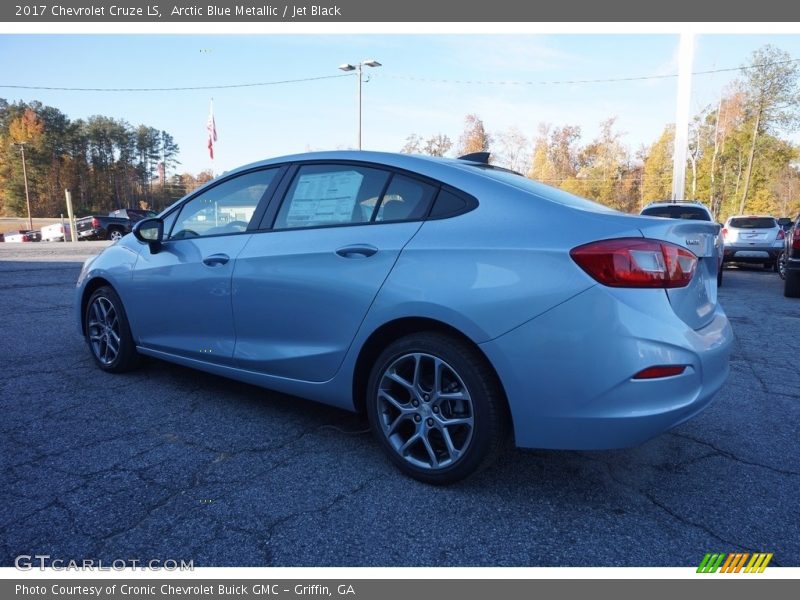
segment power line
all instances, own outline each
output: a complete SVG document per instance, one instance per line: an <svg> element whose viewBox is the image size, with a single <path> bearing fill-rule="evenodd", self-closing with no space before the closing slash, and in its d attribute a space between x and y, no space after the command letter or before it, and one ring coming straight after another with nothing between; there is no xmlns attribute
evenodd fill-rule
<svg viewBox="0 0 800 600"><path fill-rule="evenodd" d="M8 85L0 84L0 88L22 89L31 90L66 91L95 92L148 92L212 90L254 87L296 83L330 79L345 77L351 77L351 74L338 74L332 75L297 79L237 84L197 86L173 87L135 88L92 88L70 87L40 86Z"/></svg>
<svg viewBox="0 0 800 600"><path fill-rule="evenodd" d="M658 75L613 78L593 79L557 80L463 80L428 78L411 76L393 75L384 73L376 73L374 77L435 83L446 83L480 85L558 85L581 84L608 83L671 79L679 77L677 73ZM705 75L717 73L756 69L771 66L800 62L800 59L791 59L789 60L746 66L697 71L693 72L692 75Z"/></svg>
<svg viewBox="0 0 800 600"><path fill-rule="evenodd" d="M0 88L34 90L94 92L152 92L230 89L288 84L331 79L354 76L349 73L287 80L236 84L174 87L110 88L93 88L15 85L0 84ZM478 85L563 85L626 82L677 78L677 73L657 75L593 79L557 80L462 80L429 78L387 74L375 73L373 77L378 78L436 83L448 83ZM700 75L747 70L800 62L800 58L755 65L696 71L691 75Z"/></svg>

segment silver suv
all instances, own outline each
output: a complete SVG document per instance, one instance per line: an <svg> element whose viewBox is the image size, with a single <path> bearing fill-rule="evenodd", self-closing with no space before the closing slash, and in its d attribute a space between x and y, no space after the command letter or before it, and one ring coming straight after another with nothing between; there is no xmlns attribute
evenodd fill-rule
<svg viewBox="0 0 800 600"><path fill-rule="evenodd" d="M740 263L761 264L766 268L777 270L777 260L784 248L785 233L773 216L746 216L740 215L729 217L722 229L722 234L724 246L724 263Z"/></svg>

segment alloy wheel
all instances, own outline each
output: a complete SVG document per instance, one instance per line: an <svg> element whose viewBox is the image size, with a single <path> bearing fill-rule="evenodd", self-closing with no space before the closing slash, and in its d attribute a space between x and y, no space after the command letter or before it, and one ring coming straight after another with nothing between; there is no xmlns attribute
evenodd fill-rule
<svg viewBox="0 0 800 600"><path fill-rule="evenodd" d="M383 434L393 449L402 459L419 468L435 471L452 466L467 452L473 437L474 425L474 410L472 398L463 380L453 367L437 356L418 352L405 354L394 360L382 373L377 394L378 421Z"/></svg>
<svg viewBox="0 0 800 600"><path fill-rule="evenodd" d="M120 352L121 342L119 317L116 308L108 298L99 295L92 303L89 309L88 330L88 335L91 348L96 358L104 365L111 365L116 359Z"/></svg>

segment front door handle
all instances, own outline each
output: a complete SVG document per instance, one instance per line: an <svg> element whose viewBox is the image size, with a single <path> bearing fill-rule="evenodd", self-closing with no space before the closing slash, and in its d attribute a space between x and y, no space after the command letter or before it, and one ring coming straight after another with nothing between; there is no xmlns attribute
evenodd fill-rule
<svg viewBox="0 0 800 600"><path fill-rule="evenodd" d="M344 258L366 258L371 256L378 252L378 248L365 244L354 244L337 249L336 254Z"/></svg>
<svg viewBox="0 0 800 600"><path fill-rule="evenodd" d="M203 263L208 266L212 267L225 265L230 259L229 255L223 254L213 254L203 259Z"/></svg>

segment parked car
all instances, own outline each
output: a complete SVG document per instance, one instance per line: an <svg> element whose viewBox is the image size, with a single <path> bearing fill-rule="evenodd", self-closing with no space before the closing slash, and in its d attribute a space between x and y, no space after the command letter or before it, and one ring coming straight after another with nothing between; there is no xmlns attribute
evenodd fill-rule
<svg viewBox="0 0 800 600"><path fill-rule="evenodd" d="M733 334L716 294L715 224L704 221L672 221L624 214L488 164L488 153L450 159L373 152L341 151L282 157L242 167L208 183L155 217L137 222L132 233L84 264L76 287L75 318L98 368L114 374L134 368L142 354L365 414L380 445L399 468L412 477L436 484L453 482L488 464L510 435L518 447L569 449L617 448L638 444L694 416L706 406L727 378Z"/></svg>
<svg viewBox="0 0 800 600"><path fill-rule="evenodd" d="M76 228L79 239L96 239L117 241L130 232L133 224L141 219L154 217L158 214L153 211L138 209L117 209L106 215L93 215L76 220Z"/></svg>
<svg viewBox="0 0 800 600"><path fill-rule="evenodd" d="M13 230L4 234L4 238L6 242L18 243L23 242L36 242L41 241L41 232L34 230L25 230L22 229L18 230Z"/></svg>
<svg viewBox="0 0 800 600"><path fill-rule="evenodd" d="M41 236L44 241L65 241L70 235L70 225L67 223L55 223L41 228Z"/></svg>
<svg viewBox="0 0 800 600"><path fill-rule="evenodd" d="M784 279L784 296L795 298L800 297L800 215L798 215L786 236L784 250L778 260L778 268L780 276Z"/></svg>
<svg viewBox="0 0 800 600"><path fill-rule="evenodd" d="M698 220L714 222L713 216L708 208L702 203L698 201L682 202L664 201L666 202L652 202L643 208L640 214L644 216L678 219ZM717 272L717 284L719 288L722 285L723 279L723 265L722 258L723 254L722 239L718 228L718 232L715 236L715 243L719 260Z"/></svg>
<svg viewBox="0 0 800 600"><path fill-rule="evenodd" d="M784 247L785 234L783 230L777 223L775 218L770 216L745 216L739 215L728 218L722 229L722 234L724 246L724 263L738 263L761 264L766 268L778 270L777 260Z"/></svg>

